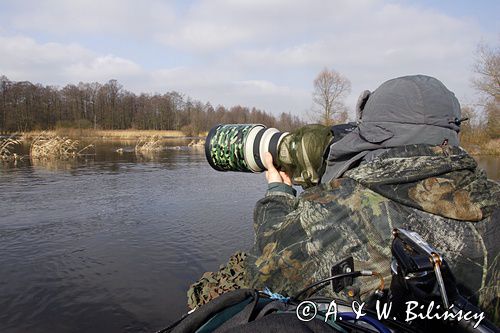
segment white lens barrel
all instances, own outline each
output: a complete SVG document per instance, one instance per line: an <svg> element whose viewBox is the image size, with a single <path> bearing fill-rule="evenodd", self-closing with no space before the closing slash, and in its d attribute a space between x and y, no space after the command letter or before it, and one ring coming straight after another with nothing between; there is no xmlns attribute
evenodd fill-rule
<svg viewBox="0 0 500 333"><path fill-rule="evenodd" d="M259 154L261 159L262 165L264 168L260 171L264 171L266 169L267 169L264 163L264 159L265 153L269 151L270 143L272 137L275 133L279 133L279 130L278 130L274 128L268 128L263 134L260 141L260 144L256 142L256 144L259 144Z"/></svg>
<svg viewBox="0 0 500 333"><path fill-rule="evenodd" d="M261 131L265 131L265 126L261 125L257 125L252 128L248 134L246 141L245 139L244 155L245 161L249 169L253 172L259 172L263 171L259 165L257 164L257 160L258 156L254 156L254 145L257 136Z"/></svg>
<svg viewBox="0 0 500 333"><path fill-rule="evenodd" d="M254 126L249 132L244 144L244 155L245 161L250 171L257 173L266 170L264 158L266 152L271 152L273 155L273 159L277 159L277 150L282 138L286 136L288 132L283 133L275 128L267 128L263 125L258 124Z"/></svg>

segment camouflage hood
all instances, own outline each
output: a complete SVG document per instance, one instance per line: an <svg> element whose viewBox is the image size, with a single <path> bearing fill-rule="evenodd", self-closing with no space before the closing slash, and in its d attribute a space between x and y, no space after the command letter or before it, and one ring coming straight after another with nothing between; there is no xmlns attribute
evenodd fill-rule
<svg viewBox="0 0 500 333"><path fill-rule="evenodd" d="M491 215L492 211L497 207L500 200L500 186L496 183L487 179L485 172L477 167L475 160L462 149L458 147L422 145L409 145L390 149L371 161L346 172L344 176L352 179L380 194L399 203L430 213L452 219L468 221L479 221Z"/></svg>

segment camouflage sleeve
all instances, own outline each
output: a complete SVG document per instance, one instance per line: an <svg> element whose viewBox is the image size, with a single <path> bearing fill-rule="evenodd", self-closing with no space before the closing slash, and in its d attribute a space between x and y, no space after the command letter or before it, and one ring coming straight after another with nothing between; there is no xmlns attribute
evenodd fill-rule
<svg viewBox="0 0 500 333"><path fill-rule="evenodd" d="M278 182L273 182L268 184L268 193L275 192L282 192L290 194L294 196L296 196L296 190L292 188L294 187L288 185L284 183Z"/></svg>
<svg viewBox="0 0 500 333"><path fill-rule="evenodd" d="M265 197L258 201L254 210L254 229L257 236L266 229L272 228L283 220L288 214L296 209L297 200L294 195L287 191L282 190L283 187L277 187L272 185L276 183L270 183ZM288 185L284 185L290 188Z"/></svg>

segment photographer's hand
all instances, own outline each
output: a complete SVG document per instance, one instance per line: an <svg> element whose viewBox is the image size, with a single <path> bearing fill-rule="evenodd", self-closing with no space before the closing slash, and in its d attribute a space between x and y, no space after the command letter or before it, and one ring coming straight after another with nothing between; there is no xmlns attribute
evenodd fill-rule
<svg viewBox="0 0 500 333"><path fill-rule="evenodd" d="M267 169L265 173L266 177L268 183L284 183L290 186L292 185L292 182L290 178L285 172L277 170L274 165L272 155L268 152L266 152L265 157L265 165Z"/></svg>

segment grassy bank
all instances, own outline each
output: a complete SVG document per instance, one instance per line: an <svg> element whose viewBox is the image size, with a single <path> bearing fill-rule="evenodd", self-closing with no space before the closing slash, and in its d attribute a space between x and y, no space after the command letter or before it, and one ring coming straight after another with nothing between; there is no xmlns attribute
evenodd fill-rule
<svg viewBox="0 0 500 333"><path fill-rule="evenodd" d="M46 131L33 131L21 133L22 137L26 139L33 139L43 133L50 135L56 135L78 139L85 138L113 139L118 140L135 140L140 138L157 136L163 138L182 138L187 136L183 131L165 130L164 131L158 130L137 130L133 129L125 130L101 130L85 129L63 128L59 129Z"/></svg>
<svg viewBox="0 0 500 333"><path fill-rule="evenodd" d="M478 142L463 140L461 142L462 147L471 155L493 155L500 156L500 139L491 139L487 141Z"/></svg>

